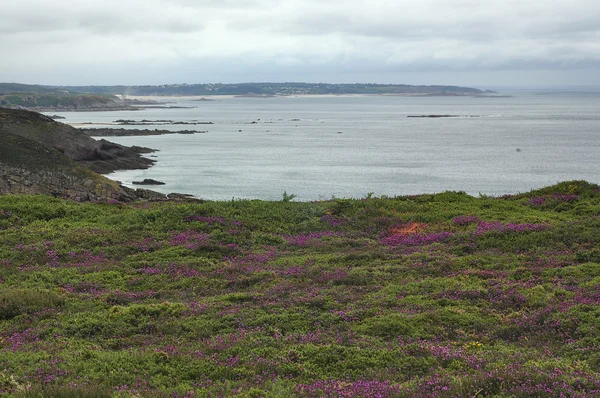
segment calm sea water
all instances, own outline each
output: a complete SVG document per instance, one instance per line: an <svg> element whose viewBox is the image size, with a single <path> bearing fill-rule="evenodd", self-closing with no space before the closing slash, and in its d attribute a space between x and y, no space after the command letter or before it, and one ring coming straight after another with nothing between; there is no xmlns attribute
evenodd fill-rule
<svg viewBox="0 0 600 398"><path fill-rule="evenodd" d="M234 198L281 199L283 191L297 195L297 200L312 200L348 197L360 198L373 191L376 196L391 196L456 190L474 194L497 195L522 192L571 179L583 179L600 183L600 93L534 92L509 92L510 98L432 97L419 98L385 96L345 97L230 98L213 101L194 102L184 98L172 99L179 105L195 107L190 109L151 109L135 112L109 112L63 113L68 122L86 122L105 123L120 119L169 119L177 121L207 121L215 124L202 126L146 126L152 128L209 130L206 134L135 137L112 137L108 139L126 145L139 145L158 149L155 166L147 170L119 171L108 176L130 186L132 181L150 178L166 182L156 191L189 193L205 199L226 200ZM458 118L406 118L423 114L449 114L466 116Z"/></svg>

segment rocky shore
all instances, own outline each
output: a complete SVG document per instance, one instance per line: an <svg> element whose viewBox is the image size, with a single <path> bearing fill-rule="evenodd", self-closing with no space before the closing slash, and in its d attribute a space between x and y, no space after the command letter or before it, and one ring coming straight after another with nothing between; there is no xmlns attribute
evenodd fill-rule
<svg viewBox="0 0 600 398"><path fill-rule="evenodd" d="M68 106L20 106L16 106L11 109L24 110L28 110L38 112L90 112L113 111L137 111L144 108L134 106L115 104L91 104L93 105L81 106L74 105Z"/></svg>
<svg viewBox="0 0 600 398"><path fill-rule="evenodd" d="M163 182L152 179L145 179L142 181L133 181L132 184L135 185L165 185L165 183Z"/></svg>
<svg viewBox="0 0 600 398"><path fill-rule="evenodd" d="M214 124L213 122L199 121L195 120L189 121L184 121L162 120L150 120L144 119L140 121L119 119L112 122L119 125L135 125L133 126L142 125L210 125Z"/></svg>
<svg viewBox="0 0 600 398"><path fill-rule="evenodd" d="M156 135L179 134L200 134L205 133L208 131L190 130L173 131L161 129L156 129L152 130L148 129L136 129L114 128L80 128L78 129L88 136L97 137L124 136L149 136Z"/></svg>
<svg viewBox="0 0 600 398"><path fill-rule="evenodd" d="M103 139L97 141L77 129L35 112L0 108L0 194L45 194L80 201L98 201L107 200L130 201L140 199L155 200L188 199L187 195L177 194L167 195L145 189L130 189L101 175L117 170L128 169L144 169L153 165L154 161L140 155L153 152L151 148L137 147L126 147Z"/></svg>

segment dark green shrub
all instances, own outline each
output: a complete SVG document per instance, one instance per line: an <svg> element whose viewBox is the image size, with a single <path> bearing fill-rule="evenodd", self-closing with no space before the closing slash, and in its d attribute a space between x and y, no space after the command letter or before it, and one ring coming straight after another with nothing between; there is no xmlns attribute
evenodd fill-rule
<svg viewBox="0 0 600 398"><path fill-rule="evenodd" d="M16 398L109 398L113 396L113 391L109 388L99 385L90 385L79 387L56 386L52 385L34 385L22 390L16 391L12 396Z"/></svg>
<svg viewBox="0 0 600 398"><path fill-rule="evenodd" d="M11 289L0 291L0 319L9 319L19 315L31 313L45 309L51 309L61 307L65 301L64 297L58 294L48 290L26 289Z"/></svg>

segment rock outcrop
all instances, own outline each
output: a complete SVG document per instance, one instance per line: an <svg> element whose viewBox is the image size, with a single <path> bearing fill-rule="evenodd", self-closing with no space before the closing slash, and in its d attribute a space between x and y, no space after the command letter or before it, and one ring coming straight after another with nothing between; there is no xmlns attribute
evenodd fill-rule
<svg viewBox="0 0 600 398"><path fill-rule="evenodd" d="M12 134L36 141L49 148L54 148L69 158L100 174L107 174L116 170L129 169L146 169L153 165L154 161L150 159L142 157L140 153L147 153L148 148L130 148L104 140L97 141L71 126L61 123L41 114L30 111L0 108L0 141L7 134Z"/></svg>
<svg viewBox="0 0 600 398"><path fill-rule="evenodd" d="M165 185L165 183L163 182L152 179L145 179L142 181L133 181L132 184L137 185Z"/></svg>
<svg viewBox="0 0 600 398"><path fill-rule="evenodd" d="M103 201L107 200L130 201L139 198L131 193L126 192L118 185L111 181L99 181L93 178L82 178L67 172L60 172L43 170L33 171L21 168L10 167L0 164L0 194L45 194L57 197L66 198L77 201Z"/></svg>
<svg viewBox="0 0 600 398"><path fill-rule="evenodd" d="M156 135L179 134L197 134L208 133L204 130L183 130L175 131L160 129L156 129L152 130L148 129L135 129L113 128L80 128L78 129L87 135L94 137L126 136L149 136Z"/></svg>
<svg viewBox="0 0 600 398"><path fill-rule="evenodd" d="M99 200L132 200L136 197L128 192L123 191L117 183L90 170L78 164L53 148L49 148L31 139L11 134L2 134L0 146L0 194L10 193L15 194L46 194L58 197L63 197L78 201Z"/></svg>
<svg viewBox="0 0 600 398"><path fill-rule="evenodd" d="M0 194L45 194L80 201L129 201L142 198L155 200L167 198L164 194L147 190L135 190L123 187L116 182L97 173L98 170L105 172L120 168L145 168L152 164L151 160L143 158L138 153L145 148L135 150L103 140L96 141L73 128L56 122L49 118L34 112L4 109L0 108Z"/></svg>

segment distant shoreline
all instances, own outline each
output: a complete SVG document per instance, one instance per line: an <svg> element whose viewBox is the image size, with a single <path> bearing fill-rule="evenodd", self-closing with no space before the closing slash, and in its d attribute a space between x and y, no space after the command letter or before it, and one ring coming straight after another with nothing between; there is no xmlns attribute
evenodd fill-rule
<svg viewBox="0 0 600 398"><path fill-rule="evenodd" d="M489 95L461 94L445 94L415 93L385 93L381 94L305 94L273 95L264 96L254 95L191 95L187 96L175 95L150 95L146 96L134 95L130 95L126 96L127 99L138 100L148 99L157 100L164 100L170 98L175 98L201 102L213 102L222 99L261 99L284 98L345 98L380 97L409 97L413 98L426 97L451 97L500 98L505 98L511 96Z"/></svg>

